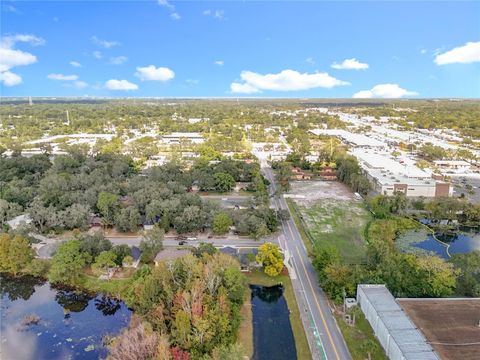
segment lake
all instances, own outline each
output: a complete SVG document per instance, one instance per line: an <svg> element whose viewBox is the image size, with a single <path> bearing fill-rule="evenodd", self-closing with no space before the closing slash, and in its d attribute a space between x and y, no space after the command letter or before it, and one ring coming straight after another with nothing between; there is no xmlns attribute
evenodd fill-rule
<svg viewBox="0 0 480 360"><path fill-rule="evenodd" d="M297 359L295 343L289 316L289 310L283 294L284 289L282 285L278 285L269 287L254 285L250 285L253 322L253 328L254 350L253 360L293 360Z"/></svg>
<svg viewBox="0 0 480 360"><path fill-rule="evenodd" d="M410 231L400 236L397 240L397 246L402 250L409 251L418 249L420 251L433 253L445 259L449 258L448 254L452 255L458 253L467 253L476 250L480 250L480 232L474 230L462 229L454 234L441 234L437 233L435 236L439 241L434 238L433 235L424 231Z"/></svg>
<svg viewBox="0 0 480 360"><path fill-rule="evenodd" d="M131 312L123 302L101 295L94 296L68 289L52 287L48 282L31 277L11 278L0 274L1 305L0 309L1 313L0 330L1 347L0 358L5 359L25 360L96 359L107 357L107 348L102 344L102 340L105 335L115 336L130 322Z"/></svg>

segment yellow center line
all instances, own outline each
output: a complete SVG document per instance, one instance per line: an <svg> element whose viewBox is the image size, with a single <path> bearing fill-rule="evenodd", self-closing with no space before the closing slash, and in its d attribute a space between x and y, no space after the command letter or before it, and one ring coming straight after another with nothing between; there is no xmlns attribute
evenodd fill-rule
<svg viewBox="0 0 480 360"><path fill-rule="evenodd" d="M312 291L312 294L315 300L316 305L319 312L330 342L333 348L336 358L336 359L340 360L337 350L332 338L322 311L309 276L308 275L306 268L299 251L297 247L295 245L295 249L299 256L299 259L305 272L308 282ZM288 221L287 220L287 225L291 234L293 240L293 238L294 238L292 229Z"/></svg>

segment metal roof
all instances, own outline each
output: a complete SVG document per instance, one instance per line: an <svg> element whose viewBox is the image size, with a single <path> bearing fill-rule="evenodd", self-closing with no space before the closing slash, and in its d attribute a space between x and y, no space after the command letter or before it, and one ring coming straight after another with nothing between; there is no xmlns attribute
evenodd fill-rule
<svg viewBox="0 0 480 360"><path fill-rule="evenodd" d="M366 299L374 308L380 320L386 328L390 336L397 345L402 353L403 357L407 360L440 360L440 359L423 335L408 316L401 308L385 285L360 284L357 289L362 292Z"/></svg>

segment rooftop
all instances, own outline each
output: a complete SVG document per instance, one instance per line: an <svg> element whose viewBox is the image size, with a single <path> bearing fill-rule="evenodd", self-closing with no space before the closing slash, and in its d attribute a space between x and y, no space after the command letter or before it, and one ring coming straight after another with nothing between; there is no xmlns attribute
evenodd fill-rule
<svg viewBox="0 0 480 360"><path fill-rule="evenodd" d="M467 360L477 360L480 353L480 327L478 326L480 319L480 298L439 298L435 299L397 299L397 302L408 315L411 320L420 328L427 340L443 360L454 360L458 359Z"/></svg>
<svg viewBox="0 0 480 360"><path fill-rule="evenodd" d="M339 129L313 129L309 131L315 135L321 135L321 134L325 135L336 136L341 138L345 141L353 144L357 146L382 147L384 147L388 144L377 140L371 137L360 134L358 134Z"/></svg>
<svg viewBox="0 0 480 360"><path fill-rule="evenodd" d="M405 360L438 360L440 359L423 335L402 309L388 289L383 285L359 284L357 294L362 293L368 302L374 309L380 320L383 323L391 337L398 346Z"/></svg>

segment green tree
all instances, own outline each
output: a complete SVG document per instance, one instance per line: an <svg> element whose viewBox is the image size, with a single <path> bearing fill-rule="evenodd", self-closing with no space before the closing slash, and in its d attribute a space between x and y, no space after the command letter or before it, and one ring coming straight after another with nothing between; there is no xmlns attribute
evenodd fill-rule
<svg viewBox="0 0 480 360"><path fill-rule="evenodd" d="M107 192L103 191L99 193L97 203L97 207L102 215L103 219L102 219L105 225L113 225L118 207L119 205L118 200L118 196L114 194Z"/></svg>
<svg viewBox="0 0 480 360"><path fill-rule="evenodd" d="M235 180L230 174L224 173L219 172L214 174L214 182L215 190L221 192L227 192L232 190L235 185Z"/></svg>
<svg viewBox="0 0 480 360"><path fill-rule="evenodd" d="M278 246L274 244L270 243L265 243L259 247L257 256L256 257L256 262L261 263L264 268L264 272L269 276L275 276L279 275L283 268L283 257Z"/></svg>
<svg viewBox="0 0 480 360"><path fill-rule="evenodd" d="M118 266L121 266L124 261L125 257L130 256L131 254L131 250L129 246L125 244L119 244L121 245L116 245L112 247L111 251L115 254L116 257L115 262Z"/></svg>
<svg viewBox="0 0 480 360"><path fill-rule="evenodd" d="M320 246L316 245L314 249L313 265L315 268L319 276L319 280L321 284L326 280L326 274L325 272L327 267L333 264L342 264L342 259L338 249L333 246Z"/></svg>
<svg viewBox="0 0 480 360"><path fill-rule="evenodd" d="M197 257L201 257L205 254L212 255L218 252L217 248L211 243L200 242L199 246L192 249L193 254Z"/></svg>
<svg viewBox="0 0 480 360"><path fill-rule="evenodd" d="M95 261L92 266L92 270L97 274L99 275L103 273L109 268L111 268L115 266L117 257L115 253L114 252L110 250L111 251L104 251L99 254L95 260Z"/></svg>
<svg viewBox="0 0 480 360"><path fill-rule="evenodd" d="M140 222L141 218L140 214L137 208L133 206L128 207L120 210L120 211L115 218L115 225L117 229L123 232L134 232L138 230L138 226Z"/></svg>
<svg viewBox="0 0 480 360"><path fill-rule="evenodd" d="M151 263L157 254L157 253L161 251L163 247L164 231L163 229L156 225L155 225L152 230L146 231L144 233L139 247L141 252L141 261L144 263Z"/></svg>
<svg viewBox="0 0 480 360"><path fill-rule="evenodd" d="M91 261L89 253L82 252L82 244L80 240L71 240L61 244L53 257L51 267L49 273L49 281L53 283L67 283L76 282L83 268Z"/></svg>
<svg viewBox="0 0 480 360"><path fill-rule="evenodd" d="M180 346L185 349L190 349L190 338L191 326L190 317L184 310L179 310L176 314L172 327L172 335Z"/></svg>
<svg viewBox="0 0 480 360"><path fill-rule="evenodd" d="M6 234L0 234L0 272L7 272L16 275L26 267L34 258L34 251L27 240L23 236L17 235L11 238Z"/></svg>
<svg viewBox="0 0 480 360"><path fill-rule="evenodd" d="M229 214L224 212L221 212L216 215L215 216L213 222L213 232L216 234L223 234L228 232L230 227L233 223L232 219Z"/></svg>
<svg viewBox="0 0 480 360"><path fill-rule="evenodd" d="M452 255L450 261L455 267L459 273L457 278L456 287L456 294L460 296L476 297L480 297L480 250L476 250L469 253L461 253Z"/></svg>

